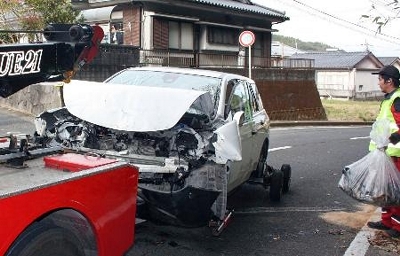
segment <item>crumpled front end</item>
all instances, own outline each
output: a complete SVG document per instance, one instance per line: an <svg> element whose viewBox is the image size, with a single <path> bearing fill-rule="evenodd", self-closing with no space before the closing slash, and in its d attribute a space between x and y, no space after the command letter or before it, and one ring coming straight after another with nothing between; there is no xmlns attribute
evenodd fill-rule
<svg viewBox="0 0 400 256"><path fill-rule="evenodd" d="M60 145L81 152L95 154L123 160L133 164L140 169L138 196L146 202L144 211L138 211L139 217L188 227L204 225L213 215L221 219L225 214L226 205L227 183L228 178L225 165L229 157L236 154L236 158L240 159L240 148L230 145L231 153L216 153L216 148L224 148L223 144L228 135L219 127L227 127L231 134L235 132L233 128L238 126L230 123L224 124L220 119L213 122L206 118L200 118L195 115L186 113L174 127L165 130L145 132L123 131L108 128L85 121L73 115L65 108L45 112L36 118L35 122L37 135L36 139L46 146Z"/></svg>

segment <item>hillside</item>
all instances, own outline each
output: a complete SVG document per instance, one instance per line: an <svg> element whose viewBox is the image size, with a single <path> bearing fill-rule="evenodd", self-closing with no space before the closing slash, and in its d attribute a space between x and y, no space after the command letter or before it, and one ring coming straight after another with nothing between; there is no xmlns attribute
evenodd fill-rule
<svg viewBox="0 0 400 256"><path fill-rule="evenodd" d="M272 40L274 41L278 41L282 43L297 49L305 51L325 51L328 49L336 48L326 44L318 42L305 42L295 38L279 35L273 34L272 36Z"/></svg>

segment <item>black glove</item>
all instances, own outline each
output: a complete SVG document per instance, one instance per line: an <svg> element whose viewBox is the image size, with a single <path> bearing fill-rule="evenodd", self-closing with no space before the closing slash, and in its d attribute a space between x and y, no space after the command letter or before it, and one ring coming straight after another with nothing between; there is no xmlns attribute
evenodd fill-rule
<svg viewBox="0 0 400 256"><path fill-rule="evenodd" d="M394 133L392 133L389 138L389 141L393 144L397 144L400 140L400 134L396 132Z"/></svg>

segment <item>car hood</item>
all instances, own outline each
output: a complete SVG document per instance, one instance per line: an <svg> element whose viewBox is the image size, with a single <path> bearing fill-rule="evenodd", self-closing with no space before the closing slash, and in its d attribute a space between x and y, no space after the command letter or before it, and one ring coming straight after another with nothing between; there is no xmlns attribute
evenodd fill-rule
<svg viewBox="0 0 400 256"><path fill-rule="evenodd" d="M64 85L63 94L65 105L70 113L82 119L100 126L119 130L130 131L154 131L170 129L176 124L189 108L199 97L208 93L203 91L170 88L150 87L82 81L74 80L69 83Z"/></svg>

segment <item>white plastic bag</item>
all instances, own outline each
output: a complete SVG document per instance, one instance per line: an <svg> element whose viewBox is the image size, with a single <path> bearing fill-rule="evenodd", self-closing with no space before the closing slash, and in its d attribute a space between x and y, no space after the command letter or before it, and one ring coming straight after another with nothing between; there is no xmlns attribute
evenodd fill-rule
<svg viewBox="0 0 400 256"><path fill-rule="evenodd" d="M370 134L371 140L375 142L377 146L377 149L371 151L365 156L359 160L345 167L338 185L342 190L352 197L363 202L379 206L400 206L400 173L397 169L391 158L385 153L385 149L389 143L390 130L389 125L389 121L386 119L379 119L373 124L371 133Z"/></svg>

